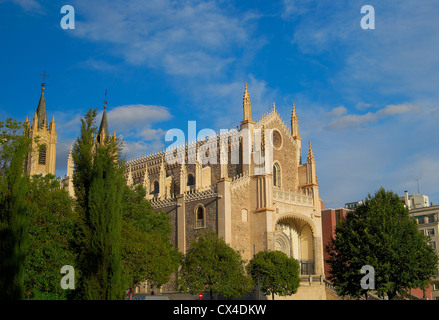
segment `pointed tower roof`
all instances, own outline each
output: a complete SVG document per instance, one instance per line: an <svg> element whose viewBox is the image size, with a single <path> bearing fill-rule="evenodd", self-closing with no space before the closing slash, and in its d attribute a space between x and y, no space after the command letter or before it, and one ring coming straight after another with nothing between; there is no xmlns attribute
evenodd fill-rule
<svg viewBox="0 0 439 320"><path fill-rule="evenodd" d="M251 101L248 89L247 83L245 83L245 90L243 100L243 101L244 121L252 121L251 116Z"/></svg>
<svg viewBox="0 0 439 320"><path fill-rule="evenodd" d="M309 148L307 158L307 160L314 160L314 157L313 152L311 146L311 141L309 141Z"/></svg>
<svg viewBox="0 0 439 320"><path fill-rule="evenodd" d="M293 107L291 119L291 123L292 137L296 140L301 140L300 136L299 135L299 123L298 118L295 107L295 103L293 101Z"/></svg>
<svg viewBox="0 0 439 320"><path fill-rule="evenodd" d="M97 141L99 142L103 142L103 140L107 137L109 137L108 123L107 119L106 106L107 108L106 101L105 100L104 111L102 117L101 123L98 132Z"/></svg>
<svg viewBox="0 0 439 320"><path fill-rule="evenodd" d="M44 127L45 125L47 129L47 117L45 100L44 93L45 87L45 83L42 83L41 88L42 86L42 90L40 98L36 112L36 114L38 118L38 129L40 129Z"/></svg>
<svg viewBox="0 0 439 320"><path fill-rule="evenodd" d="M293 102L292 118L294 120L298 120L298 119L295 107L295 103Z"/></svg>

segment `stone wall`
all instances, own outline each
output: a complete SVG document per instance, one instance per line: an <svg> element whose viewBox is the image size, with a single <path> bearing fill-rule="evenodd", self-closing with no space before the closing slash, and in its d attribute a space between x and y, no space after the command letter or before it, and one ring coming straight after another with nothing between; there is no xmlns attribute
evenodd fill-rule
<svg viewBox="0 0 439 320"><path fill-rule="evenodd" d="M250 208L249 185L250 179L247 175L247 178L233 182L231 187L232 207L231 205L232 237L231 246L236 250L240 252L244 260L249 261L252 257L250 238L250 218L251 212Z"/></svg>
<svg viewBox="0 0 439 320"><path fill-rule="evenodd" d="M217 232L217 200L216 196L211 198L199 200L190 201L185 203L186 215L186 248L189 248L190 242L196 239L197 232L202 231L206 229L211 229L215 232ZM204 206L205 212L205 223L203 228L196 228L196 214L195 209L200 205Z"/></svg>

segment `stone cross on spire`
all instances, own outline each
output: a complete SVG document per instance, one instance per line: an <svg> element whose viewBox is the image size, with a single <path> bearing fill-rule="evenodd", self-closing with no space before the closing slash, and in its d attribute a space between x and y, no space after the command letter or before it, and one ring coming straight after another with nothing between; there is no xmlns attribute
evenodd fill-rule
<svg viewBox="0 0 439 320"><path fill-rule="evenodd" d="M47 75L46 71L42 71L44 72L41 74L43 78L43 82L41 84L42 90L43 92L46 86L47 86L46 81L47 76L48 78L48 73Z"/></svg>

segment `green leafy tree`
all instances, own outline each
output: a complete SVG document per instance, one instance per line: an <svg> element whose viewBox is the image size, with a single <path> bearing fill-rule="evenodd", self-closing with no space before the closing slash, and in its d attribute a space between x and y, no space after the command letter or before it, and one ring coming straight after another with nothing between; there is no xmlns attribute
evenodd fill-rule
<svg viewBox="0 0 439 320"><path fill-rule="evenodd" d="M285 253L278 251L262 251L257 254L254 257L247 266L247 272L252 275L254 283L258 283L260 288L265 295L272 295L272 299L274 300L274 295L277 294L281 296L291 295L296 293L300 284L299 271L299 263L293 258L289 258Z"/></svg>
<svg viewBox="0 0 439 320"><path fill-rule="evenodd" d="M131 223L140 230L149 233L156 233L162 236L162 239L169 242L170 236L172 232L172 226L170 222L170 216L169 216L163 212L154 212L153 208L150 202L145 199L146 193L145 189L141 185L137 185L131 189L132 188L127 187L125 189L123 202L124 208L123 207L124 214L123 219Z"/></svg>
<svg viewBox="0 0 439 320"><path fill-rule="evenodd" d="M145 191L143 187L139 185L133 189L126 187L124 199L124 218L122 226L122 257L124 269L124 279L125 287L130 289L132 293L135 287L145 280L159 288L164 284L170 281L171 274L177 270L181 260L181 254L177 249L173 247L170 241L170 234L172 230L169 216L162 212L154 212L150 203L145 198Z"/></svg>
<svg viewBox="0 0 439 320"><path fill-rule="evenodd" d="M0 289L0 299L24 299L24 264L28 242L28 213L29 209L25 199L27 192L29 183L29 179L24 173L24 163L30 149L30 140L27 133L28 127L12 119L7 119L6 122L0 122Z"/></svg>
<svg viewBox="0 0 439 320"><path fill-rule="evenodd" d="M437 263L437 255L429 243L429 239L418 231L415 219L411 217L397 195L380 187L374 196L368 195L363 204L347 214L345 218L336 229L336 235L329 243L326 249L330 257L327 261L330 265L331 280L334 282L337 293L343 296L348 295L358 298L373 289L381 296L387 295L389 299L394 299L399 294L404 294L411 288L425 288L428 284L430 277L436 273ZM372 266L374 270L374 288L360 284L363 277L369 277L373 276L361 273L362 266Z"/></svg>
<svg viewBox="0 0 439 320"><path fill-rule="evenodd" d="M75 266L76 258L72 247L73 239L73 229L78 217L73 210L73 201L65 190L60 188L60 183L54 176L50 175L43 176L39 175L34 175L30 181L29 191L26 199L30 207L29 226L29 247L26 258L25 265L25 285L27 298L42 299L66 299L68 291L62 289L60 285L61 276L60 271L62 266L67 265Z"/></svg>
<svg viewBox="0 0 439 320"><path fill-rule="evenodd" d="M183 260L179 275L178 284L180 291L189 291L190 294L197 294L203 291L209 291L212 300L214 294L221 295L227 298L232 297L242 297L251 291L253 284L250 277L245 273L244 263L239 252L235 251L220 238L212 230L208 230L204 233L199 234L197 240L191 242L190 246Z"/></svg>
<svg viewBox="0 0 439 320"><path fill-rule="evenodd" d="M170 281L171 274L177 270L181 256L179 252L169 246L169 242L164 242L159 234L155 233L147 233L140 230L124 220L122 232L123 237L122 246L122 253L124 269L124 275L125 285L132 293L137 285L144 281L147 281L159 289L164 284Z"/></svg>
<svg viewBox="0 0 439 320"><path fill-rule="evenodd" d="M72 152L75 168L73 181L77 203L76 208L80 218L77 231L79 255L79 270L80 280L77 297L83 299L104 300L123 299L121 247L121 231L123 191L125 186L125 180L123 176L123 167L119 162L117 157L120 151L120 143L107 136L104 142L96 143L94 139L97 133L95 125L96 111L91 109L81 121L81 135L74 144Z"/></svg>

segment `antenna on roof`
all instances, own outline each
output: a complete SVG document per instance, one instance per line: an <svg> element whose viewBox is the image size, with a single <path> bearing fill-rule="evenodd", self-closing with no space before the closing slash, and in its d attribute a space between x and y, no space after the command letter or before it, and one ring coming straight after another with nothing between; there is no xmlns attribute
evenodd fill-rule
<svg viewBox="0 0 439 320"><path fill-rule="evenodd" d="M418 196L420 194L419 187L419 183L418 179L416 179L417 183L418 192Z"/></svg>

